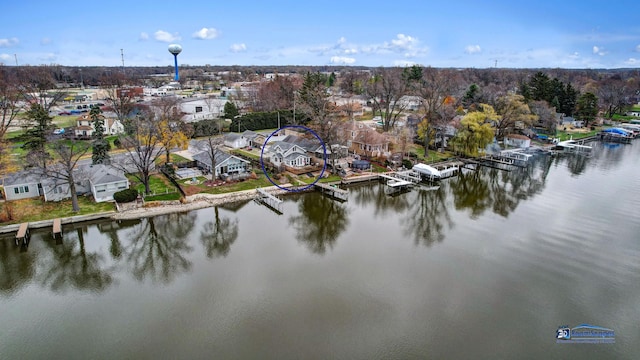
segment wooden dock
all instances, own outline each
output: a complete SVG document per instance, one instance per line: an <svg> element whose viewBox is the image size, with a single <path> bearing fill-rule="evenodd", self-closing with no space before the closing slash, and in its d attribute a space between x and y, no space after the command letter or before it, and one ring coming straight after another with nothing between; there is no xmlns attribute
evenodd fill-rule
<svg viewBox="0 0 640 360"><path fill-rule="evenodd" d="M341 201L347 201L348 197L348 191L340 188L335 185L330 185L323 183L315 183L314 185L316 189L317 189L322 193Z"/></svg>
<svg viewBox="0 0 640 360"><path fill-rule="evenodd" d="M52 234L55 239L58 236L62 237L61 219L59 218L53 220L53 223Z"/></svg>
<svg viewBox="0 0 640 360"><path fill-rule="evenodd" d="M29 239L29 223L22 223L20 226L16 235L15 242L16 245L20 245L21 242L25 247L28 243Z"/></svg>
<svg viewBox="0 0 640 360"><path fill-rule="evenodd" d="M275 211L281 214L283 213L281 209L283 200L282 200L267 192L261 188L257 188L257 196L255 200L266 205Z"/></svg>
<svg viewBox="0 0 640 360"><path fill-rule="evenodd" d="M381 178L389 180L400 180L416 184L420 183L422 181L422 177L419 173L412 170L406 171L400 171L392 172L385 174L378 174Z"/></svg>

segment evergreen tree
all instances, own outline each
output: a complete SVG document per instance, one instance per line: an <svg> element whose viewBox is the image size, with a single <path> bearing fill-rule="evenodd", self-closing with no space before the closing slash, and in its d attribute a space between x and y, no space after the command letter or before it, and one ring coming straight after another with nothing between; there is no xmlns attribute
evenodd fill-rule
<svg viewBox="0 0 640 360"><path fill-rule="evenodd" d="M101 109L97 106L96 106L91 109L90 115L94 129L92 136L93 139L92 144L92 164L109 164L109 145L104 136L105 131L104 120Z"/></svg>
<svg viewBox="0 0 640 360"><path fill-rule="evenodd" d="M236 106L233 102L229 101L227 101L224 106L224 118L231 119L235 118L235 117L240 114Z"/></svg>
<svg viewBox="0 0 640 360"><path fill-rule="evenodd" d="M27 163L34 166L40 166L46 169L46 161L52 159L46 148L47 136L53 127L51 118L46 110L39 104L33 104L30 109L26 112L26 117L34 123L35 125L25 133L26 140L22 148L27 150Z"/></svg>
<svg viewBox="0 0 640 360"><path fill-rule="evenodd" d="M580 120L585 120L585 126L589 126L589 123L595 121L598 111L598 100L595 94L588 92L583 94L578 98L576 106L576 117Z"/></svg>

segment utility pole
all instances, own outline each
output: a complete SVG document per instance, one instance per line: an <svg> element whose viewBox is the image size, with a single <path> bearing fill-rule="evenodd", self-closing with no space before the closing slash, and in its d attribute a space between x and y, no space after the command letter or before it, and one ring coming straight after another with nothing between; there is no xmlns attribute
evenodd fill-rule
<svg viewBox="0 0 640 360"><path fill-rule="evenodd" d="M16 66L18 66L18 63L17 54L14 53L15 61Z"/></svg>
<svg viewBox="0 0 640 360"><path fill-rule="evenodd" d="M123 75L125 73L124 62L124 55L122 47L120 50L121 50L121 57L122 67L122 71Z"/></svg>

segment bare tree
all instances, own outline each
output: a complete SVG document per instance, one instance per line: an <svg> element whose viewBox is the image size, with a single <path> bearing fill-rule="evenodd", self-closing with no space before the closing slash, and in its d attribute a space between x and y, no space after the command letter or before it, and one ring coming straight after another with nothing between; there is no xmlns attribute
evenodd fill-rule
<svg viewBox="0 0 640 360"><path fill-rule="evenodd" d="M556 109L548 105L546 101L532 101L529 105L531 112L537 116L538 118L537 124L543 127L549 134L554 135L556 134L556 116L555 118Z"/></svg>
<svg viewBox="0 0 640 360"><path fill-rule="evenodd" d="M365 89L366 94L370 97L374 105L374 110L379 112L383 122L383 130L388 131L395 126L395 124L402 112L406 109L407 103L400 100L408 93L407 82L403 79L401 69L397 68L379 68L374 71L372 78L367 83Z"/></svg>
<svg viewBox="0 0 640 360"><path fill-rule="evenodd" d="M54 69L49 66L43 65L34 67L29 66L20 68L18 76L21 84L20 88L23 98L32 104L36 103L41 105L47 112L60 101L64 99L67 95L66 91L57 88L52 72Z"/></svg>
<svg viewBox="0 0 640 360"><path fill-rule="evenodd" d="M52 186L56 188L58 184L62 183L67 185L71 195L73 212L77 212L80 210L76 187L76 183L86 179L86 175L75 168L81 157L85 155L91 147L89 143L82 141L75 140L71 141L63 140L59 140L50 145L54 155L54 160L47 166L42 166L40 162L34 164L34 171L38 173L45 178L51 179L53 182Z"/></svg>
<svg viewBox="0 0 640 360"><path fill-rule="evenodd" d="M312 121L311 125L323 141L329 145L333 144L336 139L337 131L340 126L340 119L337 117L338 109L329 94L323 74L317 73L308 73L305 77L302 87L299 92L301 102L300 106L304 112L310 116Z"/></svg>
<svg viewBox="0 0 640 360"><path fill-rule="evenodd" d="M130 80L123 74L119 72L116 72L104 77L101 80L103 86L106 90L107 97L106 101L111 109L116 115L117 119L124 125L126 121L127 116L132 112L135 107L136 102L135 98L136 96L135 92L131 90L129 86Z"/></svg>
<svg viewBox="0 0 640 360"><path fill-rule="evenodd" d="M220 136L208 136L204 141L200 143L200 150L205 151L207 156L211 163L212 180L216 180L216 173L215 169L217 164L217 160L216 155L220 156L219 153L219 149L223 144L223 138Z"/></svg>
<svg viewBox="0 0 640 360"><path fill-rule="evenodd" d="M112 158L112 165L123 170L127 173L131 173L135 177L145 186L145 193L149 195L150 191L149 182L151 173L156 170L156 160L164 153L164 148L159 135L159 120L153 113L147 113L142 116L137 116L131 121L133 133L120 135L120 142L125 151L124 159L116 160Z"/></svg>

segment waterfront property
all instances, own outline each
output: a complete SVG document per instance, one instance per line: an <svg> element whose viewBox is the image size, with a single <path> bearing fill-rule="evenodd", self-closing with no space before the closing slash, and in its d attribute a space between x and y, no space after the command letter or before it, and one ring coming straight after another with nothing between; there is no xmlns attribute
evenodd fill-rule
<svg viewBox="0 0 640 360"><path fill-rule="evenodd" d="M218 149L216 149L214 155L215 165L215 169L212 169L213 165L210 152L208 151L204 151L193 155L193 159L197 162L198 167L212 174L213 178L217 178L226 175L232 176L237 174L237 176L246 174L249 170L250 163L246 160Z"/></svg>
<svg viewBox="0 0 640 360"><path fill-rule="evenodd" d="M41 177L29 171L15 172L17 173L8 174L2 179L6 200L16 200L41 196L42 192Z"/></svg>

